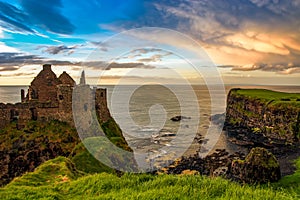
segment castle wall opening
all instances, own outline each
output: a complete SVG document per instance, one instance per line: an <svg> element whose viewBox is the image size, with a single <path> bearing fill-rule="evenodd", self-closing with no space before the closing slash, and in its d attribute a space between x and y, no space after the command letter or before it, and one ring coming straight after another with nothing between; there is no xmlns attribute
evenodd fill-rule
<svg viewBox="0 0 300 200"><path fill-rule="evenodd" d="M17 112L15 109L11 109L13 110L10 110L10 121L12 121L13 122L18 120L19 116L18 110Z"/></svg>
<svg viewBox="0 0 300 200"><path fill-rule="evenodd" d="M31 119L35 121L38 119L37 109L35 108L30 108L31 114Z"/></svg>

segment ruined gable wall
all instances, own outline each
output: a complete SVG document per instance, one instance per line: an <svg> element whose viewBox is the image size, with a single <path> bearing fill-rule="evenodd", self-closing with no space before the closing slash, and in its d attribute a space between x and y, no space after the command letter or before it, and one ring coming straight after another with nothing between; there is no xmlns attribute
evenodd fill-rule
<svg viewBox="0 0 300 200"><path fill-rule="evenodd" d="M38 75L32 82L30 88L32 90L36 93L36 96L39 102L46 102L53 101L57 101L57 85L59 85L61 83L59 79L57 78L55 73L51 70L51 65L45 65L44 64L43 69Z"/></svg>
<svg viewBox="0 0 300 200"><path fill-rule="evenodd" d="M76 84L76 83L69 74L68 75L65 71L59 76L58 80L59 79L61 83L66 85L75 86Z"/></svg>

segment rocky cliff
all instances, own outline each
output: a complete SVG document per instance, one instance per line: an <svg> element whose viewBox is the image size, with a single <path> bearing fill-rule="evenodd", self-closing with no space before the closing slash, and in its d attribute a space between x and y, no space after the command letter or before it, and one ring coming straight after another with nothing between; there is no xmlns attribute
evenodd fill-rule
<svg viewBox="0 0 300 200"><path fill-rule="evenodd" d="M48 160L61 156L70 158L75 164L77 169L87 173L93 173L102 172L115 173L116 171L106 166L91 155L81 142L76 129L67 123L56 120L48 122L29 121L22 130L18 130L14 122L8 125L4 129L0 129L0 187L10 182L13 178L18 177L27 172L32 171L41 164ZM114 120L111 118L106 122L101 124L101 126L108 139L115 145L127 151L132 151L124 138L121 130ZM124 162L124 158L129 162L135 163L134 158L122 157L118 157L116 156L116 162ZM97 139L95 136L93 139Z"/></svg>
<svg viewBox="0 0 300 200"><path fill-rule="evenodd" d="M240 128L245 129L250 133L250 132L254 135L261 136L264 140L264 144L274 144L278 143L283 144L294 144L299 142L300 134L300 94L278 92L261 89L231 89L227 98L227 106L225 123L225 127L233 127L236 131Z"/></svg>

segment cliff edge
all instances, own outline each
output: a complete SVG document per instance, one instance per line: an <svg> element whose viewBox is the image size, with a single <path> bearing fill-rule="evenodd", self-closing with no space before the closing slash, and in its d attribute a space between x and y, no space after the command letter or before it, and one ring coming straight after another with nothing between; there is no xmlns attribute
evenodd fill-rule
<svg viewBox="0 0 300 200"><path fill-rule="evenodd" d="M230 127L239 132L239 129L247 130L248 133L252 133L251 138L248 138L248 144L254 144L258 140L264 145L268 146L276 144L295 144L299 142L300 134L300 93L287 93L279 92L263 89L231 89L227 98L227 105L225 123L225 127ZM238 132L235 136L239 136ZM246 134L246 137L250 136Z"/></svg>

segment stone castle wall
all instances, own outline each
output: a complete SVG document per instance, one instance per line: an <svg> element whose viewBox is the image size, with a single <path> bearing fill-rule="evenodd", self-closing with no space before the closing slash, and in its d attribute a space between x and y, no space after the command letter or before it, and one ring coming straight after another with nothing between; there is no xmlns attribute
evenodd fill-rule
<svg viewBox="0 0 300 200"><path fill-rule="evenodd" d="M31 120L44 121L57 120L66 122L73 126L74 124L72 109L72 96L74 88L86 88L90 96L94 90L95 93L94 98L94 104L97 114L102 122L106 122L111 117L107 106L106 89L92 89L87 85L74 86L75 82L69 75L64 72L60 77L61 80L58 79L51 69L50 65L44 65L43 69L33 81L29 88L26 98L24 98L24 90L21 95L22 102L14 104L6 104L0 103L0 129L5 127L13 121L17 122L17 126L19 129L23 128L26 123ZM85 112L86 108L82 108L82 112Z"/></svg>

